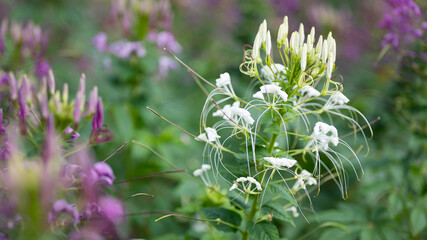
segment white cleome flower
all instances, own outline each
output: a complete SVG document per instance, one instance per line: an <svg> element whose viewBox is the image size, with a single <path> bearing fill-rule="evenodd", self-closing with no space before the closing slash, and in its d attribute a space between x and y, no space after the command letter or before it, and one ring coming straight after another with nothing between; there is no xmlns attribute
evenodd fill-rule
<svg viewBox="0 0 427 240"><path fill-rule="evenodd" d="M323 151L327 151L329 149L329 145L327 144L331 143L335 146L337 146L339 142L339 140L337 130L334 126L321 122L317 122L313 130L313 132L311 136L312 140L309 141L306 146L306 149L314 147L315 149Z"/></svg>
<svg viewBox="0 0 427 240"><path fill-rule="evenodd" d="M311 86L305 85L307 86L302 87L299 91L303 96L308 98L312 98L320 96L320 92L313 87Z"/></svg>
<svg viewBox="0 0 427 240"><path fill-rule="evenodd" d="M340 92L337 92L330 96L330 97L326 103L325 104L323 108L326 110L334 109L336 107L342 106L349 102L349 100L345 95Z"/></svg>
<svg viewBox="0 0 427 240"><path fill-rule="evenodd" d="M286 158L267 157L264 157L264 161L265 160L271 164L275 167L285 167L289 168L293 167L296 163L298 161Z"/></svg>
<svg viewBox="0 0 427 240"><path fill-rule="evenodd" d="M254 123L254 119L251 116L250 112L245 109L238 107L232 106L230 109L231 116L229 117L237 122L238 122L239 119L243 120L247 125L251 125Z"/></svg>
<svg viewBox="0 0 427 240"><path fill-rule="evenodd" d="M313 178L311 173L306 170L302 170L302 172L301 173L296 175L297 181L293 186L292 189L293 192L295 192L301 189L306 189L306 185L317 185L317 180L314 178Z"/></svg>
<svg viewBox="0 0 427 240"><path fill-rule="evenodd" d="M237 178L233 184L229 189L229 191L238 190L243 193L256 194L262 191L262 189L261 185L257 180L252 177L248 176L249 177L241 177ZM255 185L254 189L253 187L252 189L252 185ZM242 188L239 188L241 184Z"/></svg>
<svg viewBox="0 0 427 240"><path fill-rule="evenodd" d="M225 119L229 119L226 117L231 115L231 110L230 112L231 107L239 107L240 105L240 103L236 101L231 105L228 104L224 106L221 110L216 110L218 111L214 112L212 116L217 117L223 117Z"/></svg>
<svg viewBox="0 0 427 240"><path fill-rule="evenodd" d="M268 84L260 87L260 91L259 91L253 95L254 98L258 98L259 99L264 100L264 98L263 94L276 94L281 97L284 102L286 102L288 97L288 94L282 90L281 91L281 87L274 84Z"/></svg>
<svg viewBox="0 0 427 240"><path fill-rule="evenodd" d="M284 210L287 211L293 212L292 213L293 217L295 218L299 216L299 214L295 206L293 206Z"/></svg>
<svg viewBox="0 0 427 240"><path fill-rule="evenodd" d="M287 70L285 66L281 64L273 64L270 66L266 65L261 68L261 77L267 81L268 82L272 82L276 80L278 81L283 75L287 73ZM276 79L276 77L279 78L279 79ZM283 78L285 78L284 75Z"/></svg>
<svg viewBox="0 0 427 240"><path fill-rule="evenodd" d="M215 141L220 138L222 137L218 135L216 130L212 128L208 127L206 128L205 129L205 133L200 134L197 138L196 140L203 140L203 141L211 143Z"/></svg>
<svg viewBox="0 0 427 240"><path fill-rule="evenodd" d="M208 170L212 169L211 168L211 166L207 164L202 164L201 168L193 171L193 175L196 177L200 177L205 185L211 185L211 183L209 179Z"/></svg>
<svg viewBox="0 0 427 240"><path fill-rule="evenodd" d="M220 89L221 89L226 92L227 95L231 96L235 95L233 88L231 84L231 80L230 76L228 72L224 72L226 73L220 74L220 78L216 79L216 86Z"/></svg>
<svg viewBox="0 0 427 240"><path fill-rule="evenodd" d="M231 80L230 76L228 72L224 72L226 73L220 74L220 78L216 79L216 86L220 88L223 87L224 87L231 84Z"/></svg>

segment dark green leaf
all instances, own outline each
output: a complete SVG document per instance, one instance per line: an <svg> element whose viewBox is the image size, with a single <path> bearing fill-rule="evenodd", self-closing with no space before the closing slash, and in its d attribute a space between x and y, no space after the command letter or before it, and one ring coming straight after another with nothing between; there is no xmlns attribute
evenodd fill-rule
<svg viewBox="0 0 427 240"><path fill-rule="evenodd" d="M262 211L266 213L267 214L272 214L274 219L276 219L282 221L291 223L294 227L295 225L293 219L290 214L290 212L285 211L285 210L281 204L274 202L272 202L267 204L262 207Z"/></svg>
<svg viewBox="0 0 427 240"><path fill-rule="evenodd" d="M225 222L232 224L236 226L239 226L242 220L239 214L231 210L230 210L223 208L202 208L201 211L207 219L213 220L220 219ZM238 230L236 229L221 223L216 223L212 222L212 225L219 230L223 231L234 232Z"/></svg>
<svg viewBox="0 0 427 240"><path fill-rule="evenodd" d="M427 221L425 213L420 209L414 208L411 212L410 217L411 229L411 233L414 235L418 235L427 225Z"/></svg>
<svg viewBox="0 0 427 240"><path fill-rule="evenodd" d="M398 194L393 193L393 194L390 195L388 200L389 208L388 208L390 213L393 218L397 216L402 210L404 206L402 200Z"/></svg>
<svg viewBox="0 0 427 240"><path fill-rule="evenodd" d="M249 235L249 239L254 240L275 240L279 239L279 234L278 230L276 226L270 223L263 222L258 224L257 223L254 227L252 224L249 224L248 228Z"/></svg>

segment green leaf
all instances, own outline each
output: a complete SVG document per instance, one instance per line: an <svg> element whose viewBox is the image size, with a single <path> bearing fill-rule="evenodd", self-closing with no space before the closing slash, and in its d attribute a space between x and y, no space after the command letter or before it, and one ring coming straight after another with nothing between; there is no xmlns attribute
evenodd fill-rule
<svg viewBox="0 0 427 240"><path fill-rule="evenodd" d="M278 230L276 226L270 223L263 222L258 224L257 223L254 227L252 224L249 224L248 228L249 235L249 239L254 240L275 240L279 239L279 234Z"/></svg>
<svg viewBox="0 0 427 240"><path fill-rule="evenodd" d="M280 134L281 132L281 124L274 122L276 123L273 123L267 126L264 130L265 133L273 133Z"/></svg>
<svg viewBox="0 0 427 240"><path fill-rule="evenodd" d="M234 211L223 208L202 208L201 211L206 218L212 220L220 219L225 222L229 223L233 225L238 226L240 225L242 220L240 215ZM213 226L219 230L229 232L234 232L238 230L234 228L229 226L222 223L212 223Z"/></svg>
<svg viewBox="0 0 427 240"><path fill-rule="evenodd" d="M291 203L295 205L297 204L291 193L289 191L284 185L274 184L272 184L268 186L267 190L276 195L281 197L282 198L287 200Z"/></svg>
<svg viewBox="0 0 427 240"><path fill-rule="evenodd" d="M427 220L425 214L422 210L423 209L415 208L411 211L410 217L411 229L411 233L416 236L417 235L427 226Z"/></svg>
<svg viewBox="0 0 427 240"><path fill-rule="evenodd" d="M393 194L390 195L388 200L389 208L388 207L391 216L394 218L395 217L403 210L404 205L402 200L398 194L393 193Z"/></svg>
<svg viewBox="0 0 427 240"><path fill-rule="evenodd" d="M290 212L285 211L285 210L281 204L274 202L272 202L267 204L262 207L262 211L266 213L267 214L272 214L275 219L282 221L291 223L294 227L295 225L293 219L289 213Z"/></svg>

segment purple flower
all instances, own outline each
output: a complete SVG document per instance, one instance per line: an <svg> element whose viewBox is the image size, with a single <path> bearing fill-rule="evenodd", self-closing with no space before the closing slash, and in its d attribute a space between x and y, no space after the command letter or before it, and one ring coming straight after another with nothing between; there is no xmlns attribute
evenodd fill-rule
<svg viewBox="0 0 427 240"><path fill-rule="evenodd" d="M9 79L9 75L7 73L3 73L0 78L0 87L2 87L4 85L9 84L10 80Z"/></svg>
<svg viewBox="0 0 427 240"><path fill-rule="evenodd" d="M97 102L97 103L96 107L95 112L92 123L92 128L93 130L102 129L103 126L104 114L102 100L100 97Z"/></svg>
<svg viewBox="0 0 427 240"><path fill-rule="evenodd" d="M92 120L92 129L90 139L90 143L94 144L99 143L105 142L110 140L113 134L109 131L107 126L103 124L104 118L104 114L102 100L101 98L98 98L98 101L96 107L94 116Z"/></svg>
<svg viewBox="0 0 427 240"><path fill-rule="evenodd" d="M60 214L63 213L69 214L73 219L73 220L75 223L79 223L80 221L79 214L75 204L68 204L68 202L66 200L62 199L60 199L53 204L52 209L49 215L49 222L51 222L55 221Z"/></svg>
<svg viewBox="0 0 427 240"><path fill-rule="evenodd" d="M66 135L70 135L70 140L73 141L77 139L80 135L79 133L69 126L64 130L64 132Z"/></svg>
<svg viewBox="0 0 427 240"><path fill-rule="evenodd" d="M105 238L101 235L94 229L82 229L84 230L79 229L79 230L74 232L71 234L69 239L72 240L104 240Z"/></svg>
<svg viewBox="0 0 427 240"><path fill-rule="evenodd" d="M47 61L43 60L38 60L35 67L35 72L38 78L39 76L40 80L42 78L48 76L49 71L51 68Z"/></svg>
<svg viewBox="0 0 427 240"><path fill-rule="evenodd" d="M164 31L163 32L155 33L153 32L149 34L149 40L154 41L156 42L159 48L166 48L173 52L179 52L183 49L181 47L175 39L175 38L172 33Z"/></svg>
<svg viewBox="0 0 427 240"><path fill-rule="evenodd" d="M124 210L122 202L115 199L109 196L105 196L100 199L99 204L99 205L104 217L111 222L116 223L120 221L124 216Z"/></svg>
<svg viewBox="0 0 427 240"><path fill-rule="evenodd" d="M131 42L126 40L122 40L117 42L113 43L109 46L109 52L120 58L127 58L131 56L134 52L138 57L142 57L146 55L146 51L141 42Z"/></svg>
<svg viewBox="0 0 427 240"><path fill-rule="evenodd" d="M381 28L386 30L387 32L384 36L381 43L382 47L391 46L396 49L401 45L408 44L412 42L417 38L422 37L422 31L420 28L423 23L420 23L421 17L420 18L421 13L420 9L416 3L412 0L387 0L388 6L386 10L382 20L378 25Z"/></svg>
<svg viewBox="0 0 427 240"><path fill-rule="evenodd" d="M92 39L92 43L98 50L102 52L106 51L108 47L107 42L107 35L105 33L101 32L100 32Z"/></svg>
<svg viewBox="0 0 427 240"><path fill-rule="evenodd" d="M3 111L0 107L0 160L7 160L10 154L10 144L8 141L7 136L6 127L3 123Z"/></svg>
<svg viewBox="0 0 427 240"><path fill-rule="evenodd" d="M158 66L159 71L159 75L162 76L166 76L169 70L173 70L177 68L178 65L177 64L174 60L166 56L161 56L159 59L159 68Z"/></svg>
<svg viewBox="0 0 427 240"><path fill-rule="evenodd" d="M94 182L99 182L107 186L111 186L112 185L115 178L113 171L110 166L106 163L102 162L97 162L99 163L95 163L91 170L91 175L93 179Z"/></svg>
<svg viewBox="0 0 427 240"><path fill-rule="evenodd" d="M27 134L26 133L26 116L28 109L27 103L27 99L29 94L29 89L26 76L25 75L22 79L22 81L20 87L18 91L18 98L19 112L19 116L21 120L21 125L22 129L21 130L23 135Z"/></svg>
<svg viewBox="0 0 427 240"><path fill-rule="evenodd" d="M297 0L270 0L271 4L273 5L275 10L280 14L280 16L288 14L292 12L295 12L299 10L300 6L299 1Z"/></svg>

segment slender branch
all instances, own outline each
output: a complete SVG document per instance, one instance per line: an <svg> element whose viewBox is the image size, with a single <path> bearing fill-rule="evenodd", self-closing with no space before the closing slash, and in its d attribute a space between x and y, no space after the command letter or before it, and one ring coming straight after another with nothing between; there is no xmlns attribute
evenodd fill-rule
<svg viewBox="0 0 427 240"><path fill-rule="evenodd" d="M149 107L147 107L147 109L154 113L156 115L170 124L184 132L189 135L197 139L199 139L195 135L189 132L175 124L164 117L162 116L158 113Z"/></svg>
<svg viewBox="0 0 427 240"><path fill-rule="evenodd" d="M106 161L113 156L122 149L124 148L127 143L128 142L124 142L124 144L115 151L105 159L102 161L105 162Z"/></svg>
<svg viewBox="0 0 427 240"><path fill-rule="evenodd" d="M134 181L138 180L155 176L163 175L171 173L176 173L185 172L185 170L169 170L171 171L167 171L155 173L150 174L137 177L129 179L122 180L116 181L115 180L114 184L119 184Z"/></svg>
<svg viewBox="0 0 427 240"><path fill-rule="evenodd" d="M215 88L218 88L213 84L211 83L201 76L187 65L174 54L169 50L166 48L163 49L167 52L173 57L181 64L185 67L191 72L199 78L211 86Z"/></svg>
<svg viewBox="0 0 427 240"><path fill-rule="evenodd" d="M136 193L138 194L134 194L125 198L121 199L121 201L124 201L131 198L139 196L145 196L152 197L153 199L154 195L149 194L145 193Z"/></svg>
<svg viewBox="0 0 427 240"><path fill-rule="evenodd" d="M233 228L237 230L243 234L244 232L239 227L235 225L224 221L219 218L215 219L205 219L195 218L177 214L178 213L172 213L161 217L155 220L155 222L157 222L166 218L171 217L176 217L191 220L207 222L216 222L219 224L223 224Z"/></svg>
<svg viewBox="0 0 427 240"><path fill-rule="evenodd" d="M369 126L371 126L380 120L381 120L381 117L378 116L377 119L376 119L372 121L368 123L370 124L366 124L360 128L359 128L348 133L340 137L340 139L341 139L345 138L362 130L368 127Z"/></svg>

